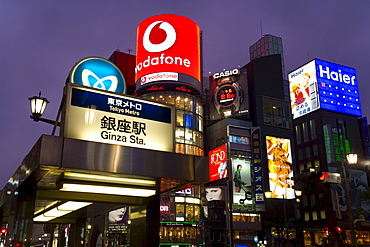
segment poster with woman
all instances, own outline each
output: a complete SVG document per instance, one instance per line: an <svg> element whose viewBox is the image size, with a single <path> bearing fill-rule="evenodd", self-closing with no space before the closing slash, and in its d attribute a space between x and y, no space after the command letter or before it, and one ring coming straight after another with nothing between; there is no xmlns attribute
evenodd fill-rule
<svg viewBox="0 0 370 247"><path fill-rule="evenodd" d="M317 90L317 81L316 74L315 61L313 61L288 74L289 79L290 99L291 103L291 107L293 119L304 115L310 112L319 108L319 104Z"/></svg>
<svg viewBox="0 0 370 247"><path fill-rule="evenodd" d="M290 141L289 139L279 138L278 137L266 136L267 153L269 174L269 181L270 189L272 193L272 198L283 198L288 199L295 198L294 194L293 183L291 179L293 176L292 157Z"/></svg>

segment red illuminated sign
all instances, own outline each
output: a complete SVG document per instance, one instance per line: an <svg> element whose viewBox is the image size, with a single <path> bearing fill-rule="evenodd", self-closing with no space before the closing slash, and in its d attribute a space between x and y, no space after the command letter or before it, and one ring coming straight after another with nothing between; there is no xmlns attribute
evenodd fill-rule
<svg viewBox="0 0 370 247"><path fill-rule="evenodd" d="M227 176L227 157L226 144L210 151L208 155L209 159L209 163L210 181L218 180L219 179L226 178Z"/></svg>
<svg viewBox="0 0 370 247"><path fill-rule="evenodd" d="M135 80L140 80L145 83L161 80L179 80L176 76L170 72L188 75L200 82L200 30L198 26L194 21L182 16L170 14L163 14L150 17L141 22L137 29L136 65L135 70L136 75ZM167 74L160 73L165 71Z"/></svg>

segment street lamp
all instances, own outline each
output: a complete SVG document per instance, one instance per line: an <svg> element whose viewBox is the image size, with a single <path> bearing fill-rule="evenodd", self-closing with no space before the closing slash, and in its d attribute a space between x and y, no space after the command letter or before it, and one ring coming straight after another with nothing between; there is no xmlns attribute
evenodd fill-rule
<svg viewBox="0 0 370 247"><path fill-rule="evenodd" d="M41 92L39 92L39 96L35 96L28 98L30 102L30 106L32 115L31 114L30 118L37 122L40 121L47 123L52 124L56 126L60 126L60 124L59 122L43 118L41 118L42 114L43 114L48 103L50 103L50 101L48 99L41 97Z"/></svg>
<svg viewBox="0 0 370 247"><path fill-rule="evenodd" d="M28 98L30 100L30 104L32 116L29 116L35 121L39 121L41 116L42 116L48 103L51 103L46 98L42 98L41 96L41 92L39 92L39 96L35 96Z"/></svg>
<svg viewBox="0 0 370 247"><path fill-rule="evenodd" d="M344 160L342 160L342 164L341 165L344 183L345 195L347 208L348 218L350 228L350 232L351 242L352 246L357 246L357 242L355 230L353 222L354 222L352 211L352 208L350 200L349 187L349 182L347 179L346 169ZM352 165L357 163L357 154L353 153L350 153L346 155L346 156L348 164Z"/></svg>

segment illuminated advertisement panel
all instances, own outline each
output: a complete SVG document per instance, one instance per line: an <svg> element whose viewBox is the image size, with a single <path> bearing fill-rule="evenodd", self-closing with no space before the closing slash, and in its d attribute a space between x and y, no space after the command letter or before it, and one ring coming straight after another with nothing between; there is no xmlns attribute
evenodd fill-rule
<svg viewBox="0 0 370 247"><path fill-rule="evenodd" d="M222 187L204 187L205 197L207 201L220 200L225 200L225 196L224 198L223 193Z"/></svg>
<svg viewBox="0 0 370 247"><path fill-rule="evenodd" d="M253 198L251 178L251 161L249 160L237 158L231 158L231 159L233 175L233 203L236 204L252 204L253 202Z"/></svg>
<svg viewBox="0 0 370 247"><path fill-rule="evenodd" d="M293 118L299 117L318 109L323 109L358 116L362 116L356 71L356 70L352 68L321 60L316 59L288 74L290 91L291 106Z"/></svg>
<svg viewBox="0 0 370 247"><path fill-rule="evenodd" d="M222 146L212 150L208 152L209 161L210 181L214 181L220 179L228 177L227 170L227 157L226 144Z"/></svg>
<svg viewBox="0 0 370 247"><path fill-rule="evenodd" d="M320 100L320 105L322 109L358 116L362 116L362 112L360 102L360 96L359 94L357 77L355 69L325 61L316 59L316 71L318 83L318 88Z"/></svg>
<svg viewBox="0 0 370 247"><path fill-rule="evenodd" d="M150 17L141 22L137 28L136 65L135 69L136 79L136 88L160 81L179 82L190 82L195 81L199 84L201 79L200 74L200 30L198 25L190 19L179 15L169 14L163 14Z"/></svg>
<svg viewBox="0 0 370 247"><path fill-rule="evenodd" d="M120 94L116 94L79 86L68 84L67 93L67 99L65 119L63 129L63 136L71 138L134 147L156 150L173 152L174 147L173 108L171 106L127 96Z"/></svg>
<svg viewBox="0 0 370 247"><path fill-rule="evenodd" d="M110 211L108 216L109 224L127 224L128 218L128 207L122 207L124 208L115 209L117 210Z"/></svg>
<svg viewBox="0 0 370 247"><path fill-rule="evenodd" d="M304 115L320 108L317 92L317 80L315 68L315 61L311 61L311 62L298 69L292 73L288 74L289 80L290 97L291 103L291 107L293 119Z"/></svg>
<svg viewBox="0 0 370 247"><path fill-rule="evenodd" d="M241 85L241 81L246 81L246 77L244 73L239 69L234 69L226 71L220 72L214 74L210 78L210 91L212 95L210 105L210 118L213 120L221 119L227 117L244 116L249 114L249 106L248 101L245 97L247 94L247 87Z"/></svg>
<svg viewBox="0 0 370 247"><path fill-rule="evenodd" d="M349 195L350 205L352 206L352 210L356 211L359 208L363 209L365 212L369 212L370 208L370 200L363 197L361 195L362 192L368 192L368 181L367 176L365 171L350 169L346 169L347 176L347 180L349 180ZM348 211L347 207L345 189L343 183L331 183L330 185L332 196L333 202L332 200L333 210L336 211ZM329 166L328 168L329 172L334 173L339 173L343 179L342 169L339 167L335 167Z"/></svg>
<svg viewBox="0 0 370 247"><path fill-rule="evenodd" d="M270 189L272 193L272 198L281 198L290 199L295 198L293 186L293 182L290 177L293 177L292 156L290 140L288 139L274 137L270 136L266 136L267 154L268 161L269 179L269 183Z"/></svg>
<svg viewBox="0 0 370 247"><path fill-rule="evenodd" d="M77 84L100 89L118 93L125 93L126 87L125 80L120 70L111 62L105 59L97 57L89 57L83 59L77 63L72 69L69 78L71 83Z"/></svg>
<svg viewBox="0 0 370 247"><path fill-rule="evenodd" d="M254 184L255 202L256 206L256 210L264 210L264 196L263 175L261 157L261 139L260 128L252 128L252 142L253 158Z"/></svg>

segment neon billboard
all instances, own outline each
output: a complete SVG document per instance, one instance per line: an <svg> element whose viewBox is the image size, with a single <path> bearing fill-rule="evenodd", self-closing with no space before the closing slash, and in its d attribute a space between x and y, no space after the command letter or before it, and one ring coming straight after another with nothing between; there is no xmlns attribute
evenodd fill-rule
<svg viewBox="0 0 370 247"><path fill-rule="evenodd" d="M315 59L294 71L288 74L292 114L294 119L318 109L322 109L358 116L362 116L356 71L355 69L318 59Z"/></svg>
<svg viewBox="0 0 370 247"><path fill-rule="evenodd" d="M196 23L188 18L179 15L169 14L151 16L140 23L137 29L137 37L135 77L137 88L156 82L172 82L199 83L201 81L200 68L200 28Z"/></svg>

